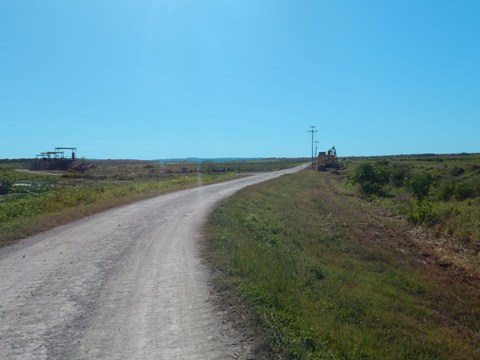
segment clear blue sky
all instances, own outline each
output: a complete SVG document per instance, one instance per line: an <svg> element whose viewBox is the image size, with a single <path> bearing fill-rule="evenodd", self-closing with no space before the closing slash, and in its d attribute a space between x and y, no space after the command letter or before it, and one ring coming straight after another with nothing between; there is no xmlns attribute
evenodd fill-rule
<svg viewBox="0 0 480 360"><path fill-rule="evenodd" d="M317 139L322 150L335 144L340 156L427 153L480 152L480 1L410 0L289 0L0 0L0 158L30 157L58 146L77 146L80 156L95 158L126 158L149 159L179 157L290 157L310 155L309 125L318 125Z"/></svg>

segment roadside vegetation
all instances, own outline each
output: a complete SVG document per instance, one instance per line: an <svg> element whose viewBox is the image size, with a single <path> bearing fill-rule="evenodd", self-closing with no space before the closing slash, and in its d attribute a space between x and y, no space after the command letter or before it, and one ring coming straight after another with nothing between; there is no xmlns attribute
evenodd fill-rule
<svg viewBox="0 0 480 360"><path fill-rule="evenodd" d="M225 163L175 163L163 164L141 161L119 161L109 160L81 162L73 169L67 172L30 172L26 171L30 161L16 161L8 160L0 161L0 247L8 244L15 240L80 218L115 206L164 193L231 179L253 172L267 171L286 168L302 162L302 159L271 159L245 162L237 161Z"/></svg>
<svg viewBox="0 0 480 360"><path fill-rule="evenodd" d="M412 223L418 225L423 225L432 231L433 236L439 238L448 237L448 245L462 248L469 254L478 255L480 248L480 156L455 155L455 156L405 157L396 157L389 159L374 159L353 162L347 161L349 169L348 179L351 184L358 188L364 197L383 205L390 205L396 208Z"/></svg>
<svg viewBox="0 0 480 360"><path fill-rule="evenodd" d="M244 306L259 337L257 357L295 359L480 359L480 264L478 252L478 188L478 156L452 157L433 158L345 159L342 171L323 173L308 171L286 176L248 188L222 203L212 215L208 228L208 258L216 270L215 283L227 302L240 300L238 314ZM417 216L420 207L426 207L428 216ZM461 195L463 187L468 187L468 197ZM444 194L445 183L454 188ZM442 215L446 208L452 209L450 216Z"/></svg>

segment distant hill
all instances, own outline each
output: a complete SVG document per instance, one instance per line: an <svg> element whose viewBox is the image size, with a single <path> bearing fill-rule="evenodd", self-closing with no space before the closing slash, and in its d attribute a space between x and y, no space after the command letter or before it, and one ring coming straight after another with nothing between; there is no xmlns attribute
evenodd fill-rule
<svg viewBox="0 0 480 360"><path fill-rule="evenodd" d="M255 161L268 160L264 158L237 158L233 157L229 158L204 158L190 157L188 158L184 158L162 159L156 159L151 161L153 161L161 163L183 163L181 162L193 163L214 162L223 163L235 161Z"/></svg>

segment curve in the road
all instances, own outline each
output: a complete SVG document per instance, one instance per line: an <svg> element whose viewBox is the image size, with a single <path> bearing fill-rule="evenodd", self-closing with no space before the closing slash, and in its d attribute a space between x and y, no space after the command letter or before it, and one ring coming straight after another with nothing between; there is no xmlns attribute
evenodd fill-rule
<svg viewBox="0 0 480 360"><path fill-rule="evenodd" d="M300 170L302 166L283 171L261 174L228 182L195 188L161 196L108 211L21 241L0 251L0 359L210 359L247 358L250 346L212 303L208 283L209 273L199 256L198 241L201 226L216 203L246 186Z"/></svg>

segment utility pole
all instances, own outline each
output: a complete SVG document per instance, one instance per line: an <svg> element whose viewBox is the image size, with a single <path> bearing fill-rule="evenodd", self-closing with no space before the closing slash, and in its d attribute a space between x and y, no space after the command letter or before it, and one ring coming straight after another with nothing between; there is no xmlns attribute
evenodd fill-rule
<svg viewBox="0 0 480 360"><path fill-rule="evenodd" d="M314 169L314 149L313 145L314 141L314 133L318 132L318 130L315 130L316 126L310 126L310 130L307 132L311 132L312 141L311 146L312 144L312 169Z"/></svg>

